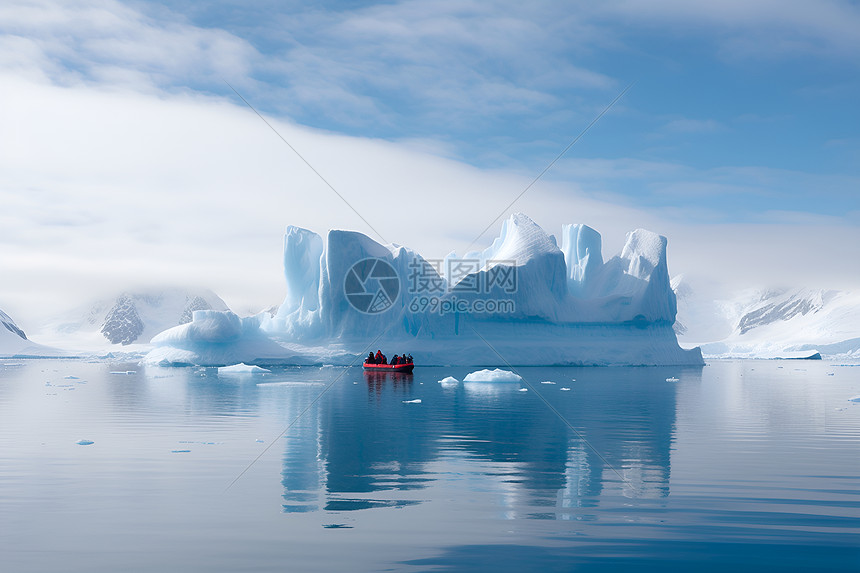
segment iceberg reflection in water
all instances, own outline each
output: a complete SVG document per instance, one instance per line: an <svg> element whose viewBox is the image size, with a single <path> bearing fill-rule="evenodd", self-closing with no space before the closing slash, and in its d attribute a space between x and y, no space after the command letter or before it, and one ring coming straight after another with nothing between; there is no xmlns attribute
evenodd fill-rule
<svg viewBox="0 0 860 573"><path fill-rule="evenodd" d="M360 368L275 368L265 376L218 376L217 370L146 368L119 378L109 372L135 370L135 365L32 360L9 368L0 363L0 522L0 558L12 571L107 571L127 568L196 571L275 570L288 563L297 570L420 570L567 571L575 568L722 569L840 570L857 564L860 527L860 471L855 456L860 440L860 406L849 400L857 394L853 369L822 363L787 370L771 362L719 362L703 368L520 368L530 392L518 392L524 383L461 382L473 368L419 368L411 375L362 372ZM84 379L75 392L57 392L53 384ZM94 442L85 448L75 444L81 435ZM543 396L564 420L540 401Z"/></svg>

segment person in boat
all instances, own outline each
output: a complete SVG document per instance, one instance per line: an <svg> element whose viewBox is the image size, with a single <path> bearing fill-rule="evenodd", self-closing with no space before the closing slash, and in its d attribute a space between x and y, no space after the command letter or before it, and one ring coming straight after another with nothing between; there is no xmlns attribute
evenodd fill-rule
<svg viewBox="0 0 860 573"><path fill-rule="evenodd" d="M370 364L375 364L375 357L371 350L368 356L365 362L365 363Z"/></svg>
<svg viewBox="0 0 860 573"><path fill-rule="evenodd" d="M401 360L399 356L395 354L393 358L392 357L391 365L397 365L401 364Z"/></svg>
<svg viewBox="0 0 860 573"><path fill-rule="evenodd" d="M383 356L381 352L381 350L378 350L376 354L374 363L377 364L383 364Z"/></svg>
<svg viewBox="0 0 860 573"><path fill-rule="evenodd" d="M407 355L409 356L404 355L405 357L405 363L410 364L414 363L413 362L413 358L411 354Z"/></svg>

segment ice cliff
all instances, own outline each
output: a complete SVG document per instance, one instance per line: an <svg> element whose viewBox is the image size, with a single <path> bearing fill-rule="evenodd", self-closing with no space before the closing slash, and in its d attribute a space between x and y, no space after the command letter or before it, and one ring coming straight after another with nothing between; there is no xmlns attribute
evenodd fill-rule
<svg viewBox="0 0 860 573"><path fill-rule="evenodd" d="M669 281L665 237L640 229L631 232L620 255L603 261L600 233L584 225L566 225L562 230L562 245L525 215L515 214L504 222L500 235L488 249L458 257L454 252L443 260L427 260L406 247L380 244L358 232L331 230L324 239L311 231L289 226L284 239L285 300L276 314L241 318L232 313L208 310L194 312L192 321L156 335L148 363L216 365L241 361L250 364L349 363L381 347L388 354L411 352L419 364L500 365L635 365L702 364L701 352L680 349L673 328L677 303Z"/></svg>

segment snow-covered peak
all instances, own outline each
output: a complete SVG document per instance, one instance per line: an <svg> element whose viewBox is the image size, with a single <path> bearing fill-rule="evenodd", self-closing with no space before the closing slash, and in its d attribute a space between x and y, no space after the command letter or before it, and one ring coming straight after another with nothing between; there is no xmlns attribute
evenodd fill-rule
<svg viewBox="0 0 860 573"><path fill-rule="evenodd" d="M661 265L666 266L666 256L667 238L656 233L642 229L637 229L628 233L626 242L621 253L621 258L627 262L627 274L644 280L648 280L656 268Z"/></svg>
<svg viewBox="0 0 860 573"><path fill-rule="evenodd" d="M7 313L0 310L0 357L15 356L58 356L62 354L59 350L38 344L28 339L24 332Z"/></svg>
<svg viewBox="0 0 860 573"><path fill-rule="evenodd" d="M172 287L127 290L69 312L52 323L45 326L36 334L38 340L44 340L53 345L88 350L100 348L107 344L146 344L156 334L170 327L190 322L195 311L209 309L222 311L229 310L223 300L214 293L205 289L187 289Z"/></svg>
<svg viewBox="0 0 860 573"><path fill-rule="evenodd" d="M529 217L521 213L515 213L504 221L500 235L494 240L493 244L482 252L480 256L483 266L489 261L513 261L515 265L520 266L524 265L533 258L545 254L561 252L554 238L547 233Z"/></svg>
<svg viewBox="0 0 860 573"><path fill-rule="evenodd" d="M1 310L0 311L0 327L4 328L8 331L19 337L24 340L27 340L27 337L23 330L21 330L11 317Z"/></svg>

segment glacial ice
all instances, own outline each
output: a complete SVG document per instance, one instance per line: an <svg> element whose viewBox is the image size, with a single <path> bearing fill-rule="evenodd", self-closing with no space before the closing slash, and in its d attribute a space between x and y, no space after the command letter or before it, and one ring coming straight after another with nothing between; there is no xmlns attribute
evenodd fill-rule
<svg viewBox="0 0 860 573"><path fill-rule="evenodd" d="M249 365L242 363L232 365L218 368L218 375L241 374L256 374L271 373L271 370L266 369L255 365Z"/></svg>
<svg viewBox="0 0 860 573"><path fill-rule="evenodd" d="M523 379L515 373L497 368L493 370L485 369L470 373L464 378L464 382L519 382Z"/></svg>
<svg viewBox="0 0 860 573"><path fill-rule="evenodd" d="M332 230L324 237L294 226L287 227L284 239L285 299L276 314L241 317L229 311L195 310L192 321L155 335L145 362L152 365L301 364L355 364L370 351L383 348L388 354L410 352L419 365L486 365L508 363L519 365L654 365L703 364L699 349L682 350L672 329L677 303L669 283L665 237L640 229L629 233L622 253L604 262L599 232L581 224L564 226L561 246L529 217L517 213L504 222L500 236L487 249L460 257L453 253L438 265L406 247L380 244L359 232ZM474 310L489 301L502 311ZM394 275L377 275L379 268L390 268ZM450 269L471 268L470 272L457 274Z"/></svg>
<svg viewBox="0 0 860 573"><path fill-rule="evenodd" d="M459 385L459 381L455 378L451 376L448 376L437 382L444 388L448 388L455 387Z"/></svg>

